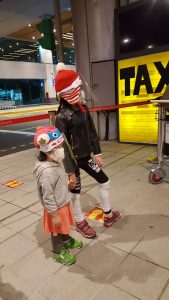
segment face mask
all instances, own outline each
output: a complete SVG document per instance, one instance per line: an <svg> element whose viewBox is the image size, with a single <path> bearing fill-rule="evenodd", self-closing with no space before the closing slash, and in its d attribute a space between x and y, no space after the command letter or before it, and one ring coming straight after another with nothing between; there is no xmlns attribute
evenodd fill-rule
<svg viewBox="0 0 169 300"><path fill-rule="evenodd" d="M78 87L71 92L69 92L61 94L59 95L64 99L70 104L74 104L79 102L80 98L80 94L81 86Z"/></svg>
<svg viewBox="0 0 169 300"><path fill-rule="evenodd" d="M64 152L64 148L62 147L60 148L55 148L50 152L52 153L48 154L51 159L57 162L62 162L62 161L64 158L65 157Z"/></svg>
<svg viewBox="0 0 169 300"><path fill-rule="evenodd" d="M82 104L86 104L85 97L85 92L82 90L81 89L80 96L80 101Z"/></svg>

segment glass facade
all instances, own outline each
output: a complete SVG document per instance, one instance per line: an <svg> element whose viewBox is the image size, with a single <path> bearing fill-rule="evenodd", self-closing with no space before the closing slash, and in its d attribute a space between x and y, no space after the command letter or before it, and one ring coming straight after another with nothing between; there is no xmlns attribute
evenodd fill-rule
<svg viewBox="0 0 169 300"><path fill-rule="evenodd" d="M42 46L47 49L52 49L53 64L58 64L58 52L57 50L58 44L56 36L56 20L52 17L48 18L45 18L39 23L28 24L26 27L12 33L6 37L0 38L0 62L5 61L42 63L41 59L40 50L41 41L43 40L47 41L49 36L52 36L52 47L47 47L46 43ZM53 85L53 81L51 86L47 84L51 74L47 74L47 81L42 80L22 79L0 79L0 109L5 106L5 102L12 102L12 105L18 106L21 105L26 105L41 104L46 102L45 91L44 85L47 89L51 89L50 101L55 100ZM61 11L62 33L64 57L64 64L73 65L75 64L72 20L70 0L64 0L60 2ZM49 63L52 63L51 58Z"/></svg>
<svg viewBox="0 0 169 300"><path fill-rule="evenodd" d="M44 81L42 80L26 80L28 79L12 80L0 79L0 108L2 103L4 104L5 101L12 101L14 105L18 106L19 105L29 105L36 104L45 103L44 86Z"/></svg>

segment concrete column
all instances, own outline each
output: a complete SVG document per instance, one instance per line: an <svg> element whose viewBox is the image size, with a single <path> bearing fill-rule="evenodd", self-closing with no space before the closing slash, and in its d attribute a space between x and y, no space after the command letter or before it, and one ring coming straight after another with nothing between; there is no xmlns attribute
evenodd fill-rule
<svg viewBox="0 0 169 300"><path fill-rule="evenodd" d="M53 63L52 54L53 53L49 50L44 49L40 46L39 50L40 54L40 61L46 65L46 70L47 78L45 81L45 96L47 92L49 97L50 103L57 101L56 100L56 94L54 84L55 71Z"/></svg>
<svg viewBox="0 0 169 300"><path fill-rule="evenodd" d="M72 15L75 46L75 57L77 70L85 83L85 90L88 99L94 99L94 106L102 106L115 104L115 72L114 68L115 50L114 25L114 11L116 7L116 0L71 0L72 8ZM116 113L110 113L110 127L111 139L116 139L117 135L116 120ZM103 129L100 135L102 139L104 136L104 130L105 126L104 125L100 127ZM101 122L105 122L104 116L100 114ZM96 120L96 114L93 114L93 115Z"/></svg>
<svg viewBox="0 0 169 300"><path fill-rule="evenodd" d="M58 59L60 62L64 62L64 53L63 48L62 31L61 17L60 12L60 0L53 0L54 4L54 14L56 25L56 39L58 43L57 49L58 53Z"/></svg>

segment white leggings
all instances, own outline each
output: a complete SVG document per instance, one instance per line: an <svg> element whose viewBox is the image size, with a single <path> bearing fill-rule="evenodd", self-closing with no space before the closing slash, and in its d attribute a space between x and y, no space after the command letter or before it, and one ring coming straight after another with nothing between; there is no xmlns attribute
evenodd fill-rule
<svg viewBox="0 0 169 300"><path fill-rule="evenodd" d="M107 212L111 210L110 204L109 201L109 196L110 180L108 180L108 181L104 183L100 183L99 186L99 195L100 193L101 206L104 212ZM71 197L74 213L76 221L76 222L80 222L84 220L84 216L81 209L80 198L80 194L78 193L71 193Z"/></svg>

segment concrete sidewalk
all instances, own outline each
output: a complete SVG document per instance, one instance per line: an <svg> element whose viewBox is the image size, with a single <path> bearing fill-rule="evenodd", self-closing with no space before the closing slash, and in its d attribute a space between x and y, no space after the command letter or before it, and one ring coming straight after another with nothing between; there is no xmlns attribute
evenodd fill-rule
<svg viewBox="0 0 169 300"><path fill-rule="evenodd" d="M132 300L136 299L147 300L169 300L169 203L168 194L169 186L167 182L157 185L153 185L148 182L149 169L153 166L146 162L147 158L155 152L156 148L152 146L120 144L116 142L103 142L102 147L105 164L104 170L111 179L111 197L112 207L120 210L123 214L123 218L108 229L103 228L102 224L95 221L90 221L97 231L97 238L93 240L83 239L85 245L83 249L73 252L77 254L77 264L67 267L53 262L51 258L51 246L49 238L43 234L42 223L42 209L36 193L36 184L32 174L35 158L35 150L27 150L0 158L0 221L0 266L1 270L0 285L0 299L7 300L64 300L68 299L77 300L101 300L105 299L120 300ZM87 211L98 204L98 185L82 171L82 200L83 210ZM23 184L13 189L5 187L2 183L9 181L17 178ZM77 238L81 238L74 228L72 235Z"/></svg>

